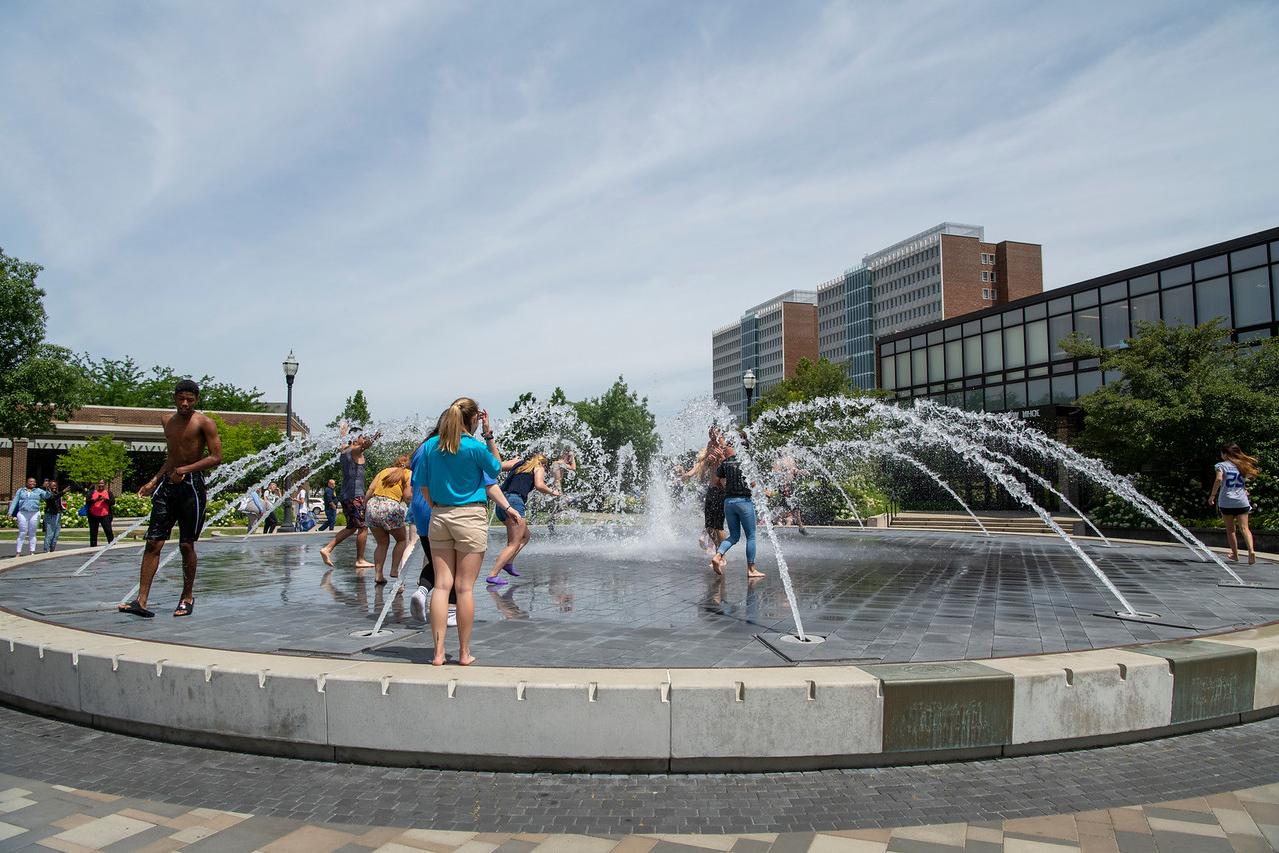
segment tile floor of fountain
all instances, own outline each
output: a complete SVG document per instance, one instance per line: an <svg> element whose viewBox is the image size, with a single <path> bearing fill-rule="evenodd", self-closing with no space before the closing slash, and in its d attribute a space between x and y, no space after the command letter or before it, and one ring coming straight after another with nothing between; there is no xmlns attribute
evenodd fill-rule
<svg viewBox="0 0 1279 853"><path fill-rule="evenodd" d="M1084 546L1135 607L1182 627L1124 622L1095 615L1117 609L1099 582L1059 539L874 530L815 530L808 538L781 531L806 631L830 638L825 644L784 656L761 639L795 630L770 547L761 533L759 565L769 576L749 586L744 579L744 546L732 550L726 579L713 576L693 543L658 543L639 535L614 542L548 535L535 527L535 540L518 562L520 576L501 588L477 584L474 651L481 665L593 667L712 667L938 661L1091 649L1200 635L1279 619L1279 591L1220 588L1221 570L1181 549L1150 545ZM317 552L328 536L255 536L248 544L214 537L201 542L196 614L187 620L170 617L180 588L180 567L172 563L152 591L156 619L140 620L105 609L135 582L139 551L128 547L107 553L84 578L65 577L86 559L74 554L25 566L7 559L0 566L0 605L20 614L86 630L134 638L258 652L321 650L328 643L372 627L390 587L375 587L372 572L356 575L352 545L338 548L336 570L327 570ZM385 626L395 632L390 642L351 657L424 663L429 655L429 631L409 613L407 592L392 606ZM1247 580L1279 580L1279 566L1265 561L1239 570ZM421 550L410 561L408 575L416 581Z"/></svg>

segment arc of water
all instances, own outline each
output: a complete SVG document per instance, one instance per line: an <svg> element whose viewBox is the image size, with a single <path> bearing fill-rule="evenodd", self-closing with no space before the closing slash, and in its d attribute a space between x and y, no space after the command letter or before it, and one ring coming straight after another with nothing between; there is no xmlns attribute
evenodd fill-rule
<svg viewBox="0 0 1279 853"><path fill-rule="evenodd" d="M228 466L232 472L222 475L209 490L207 498L212 499L238 480L243 473L267 460L276 458L291 446L288 441L284 441L237 461ZM72 575L79 576L84 573L109 550L126 540L127 536L148 522L150 518L150 514L136 521L96 551Z"/></svg>
<svg viewBox="0 0 1279 853"><path fill-rule="evenodd" d="M875 402L864 404L857 400L860 416L872 415L890 423L914 427L917 440L939 447L951 449L981 468L987 477L998 483L1015 499L1036 513L1047 526L1056 533L1123 606L1121 615L1134 616L1139 615L1122 593L1096 564L1060 526L1045 509L1036 502L1019 480L1013 476L997 461L984 455L983 448L964 437L960 431L946 428L937 421L910 410ZM848 411L848 403L840 398L825 398L812 404L813 408L830 407L837 411ZM782 411L784 416L795 416L800 412L793 406Z"/></svg>
<svg viewBox="0 0 1279 853"><path fill-rule="evenodd" d="M759 485L763 480L758 467L747 450L739 447L738 454L743 474L751 485L752 495L760 512L764 525L766 534L772 545L779 572L796 627L796 632L801 642L807 642L797 599L795 595L788 565L771 521L771 514L766 497ZM736 444L736 438L729 423L725 429L725 434Z"/></svg>
<svg viewBox="0 0 1279 853"><path fill-rule="evenodd" d="M851 498L835 476L820 458L806 447L791 444L786 446L786 451L798 456L808 461L816 467L819 471L836 489L841 496L860 528L865 529L864 521Z"/></svg>
<svg viewBox="0 0 1279 853"><path fill-rule="evenodd" d="M988 477L1000 483L1010 495L1036 513L1046 525L1056 533L1103 584L1124 608L1120 615L1133 616L1140 615L1123 594L1100 568L1060 526L1046 509L1036 503L1023 484L1009 473L996 461L984 456L980 447L953 433L948 433L939 429L926 419L915 419L921 430L920 438L927 438L934 446L953 447L963 456L981 467Z"/></svg>
<svg viewBox="0 0 1279 853"><path fill-rule="evenodd" d="M1001 419L993 415L955 410L922 400L917 407L929 411L939 417L943 414L953 421L962 421L986 437L1006 440L1041 457L1066 464L1069 468L1136 507L1162 527L1177 541L1184 545L1201 561L1212 561L1239 583L1244 580L1214 552L1156 503L1136 489L1127 479L1110 471L1102 462L1085 456L1074 449L1045 435L1028 433L1029 427L1012 419Z"/></svg>
<svg viewBox="0 0 1279 853"><path fill-rule="evenodd" d="M290 460L269 473L250 488L257 489L277 478L311 465L318 458L322 458L325 452L333 453L331 458L325 458L324 464L329 464L341 454L333 449L331 444L326 445L317 441L311 451L297 458ZM417 429L415 424L399 423L381 427L386 441L402 439L405 432ZM234 504L229 504L205 522L211 526L235 510ZM157 567L155 577L160 578L160 571L180 553L176 548L163 557ZM121 603L127 603L140 591L140 584L135 584L128 593L121 599ZM299 483L290 489L290 494L303 484ZM219 487L224 489L229 482ZM211 490L210 496L217 493Z"/></svg>
<svg viewBox="0 0 1279 853"><path fill-rule="evenodd" d="M986 537L991 537L990 532L962 498L958 494L942 477L911 454L892 443L877 444L872 442L857 440L838 441L839 447L856 450L868 455L881 454L891 456L905 462L923 473L931 479L959 504Z"/></svg>
<svg viewBox="0 0 1279 853"><path fill-rule="evenodd" d="M409 559L416 550L418 539L414 538L412 545L406 551L398 567L398 574L376 622L372 631L374 637L381 632L382 627L397 596L405 585L405 568L408 563Z"/></svg>
<svg viewBox="0 0 1279 853"><path fill-rule="evenodd" d="M998 459L1005 464L1016 469L1050 492L1057 497L1059 501L1084 522L1106 546L1111 546L1111 542L1093 523L1087 516L1083 513L1062 493L1058 490L1045 478L1006 454L986 448L985 452L989 455Z"/></svg>

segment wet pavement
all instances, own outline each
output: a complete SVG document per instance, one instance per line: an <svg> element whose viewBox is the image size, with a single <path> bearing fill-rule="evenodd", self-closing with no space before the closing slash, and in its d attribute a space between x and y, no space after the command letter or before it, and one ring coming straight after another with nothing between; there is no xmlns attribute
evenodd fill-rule
<svg viewBox="0 0 1279 853"><path fill-rule="evenodd" d="M1063 543L1052 538L893 531L824 530L802 538L787 529L782 540L807 632L831 637L813 663L933 661L1087 649L1190 636L1279 620L1279 591L1220 588L1221 568L1195 560L1188 551L1156 546L1084 547L1138 610L1158 613L1168 625L1139 624L1100 617L1118 607L1101 584ZM761 539L759 566L769 576L747 585L742 545L730 552L726 579L711 574L694 542L639 534L618 541L547 535L535 528L533 542L517 562L521 576L502 587L477 589L474 651L481 665L653 667L788 666L801 661L798 653L787 659L759 638L795 629L771 549ZM344 543L334 555L339 568L328 571L317 552L328 536L255 536L249 543L214 537L201 542L196 614L187 620L170 617L180 586L180 566L170 564L152 592L157 618L144 621L106 609L135 583L140 551L133 547L110 552L84 578L67 577L86 557L74 554L25 566L0 562L0 605L26 616L128 637L252 651L319 650L372 627L389 587L375 587L372 572L356 575L353 545ZM424 662L429 656L424 626L409 615L407 593L393 604L386 626L397 632L392 641L357 657ZM1249 580L1279 580L1279 566L1266 563L1238 569ZM410 561L409 576L416 581L421 550Z"/></svg>

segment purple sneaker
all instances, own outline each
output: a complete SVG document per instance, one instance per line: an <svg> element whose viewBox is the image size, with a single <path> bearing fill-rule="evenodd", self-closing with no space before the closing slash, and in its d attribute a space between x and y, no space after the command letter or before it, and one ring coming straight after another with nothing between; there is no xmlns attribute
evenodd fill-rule
<svg viewBox="0 0 1279 853"><path fill-rule="evenodd" d="M513 563L508 563L502 568L506 573L513 577L519 577L521 573L517 572Z"/></svg>
<svg viewBox="0 0 1279 853"><path fill-rule="evenodd" d="M499 576L486 577L486 583L493 586L505 585L509 582Z"/></svg>

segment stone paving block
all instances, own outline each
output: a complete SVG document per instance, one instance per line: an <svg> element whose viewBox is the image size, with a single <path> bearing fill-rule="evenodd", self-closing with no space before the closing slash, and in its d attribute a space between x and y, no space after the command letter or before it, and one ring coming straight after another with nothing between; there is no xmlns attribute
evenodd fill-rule
<svg viewBox="0 0 1279 853"><path fill-rule="evenodd" d="M1178 640L1132 648L1136 653L1164 658L1170 662L1174 679L1173 700L1171 720L1173 724L1209 719L1252 710L1254 706L1257 654L1255 649L1201 640Z"/></svg>
<svg viewBox="0 0 1279 853"><path fill-rule="evenodd" d="M962 749L1007 744L1012 737L1014 679L1010 674L970 661L941 664L892 664L863 666L859 668L882 680L884 704L883 750L887 752Z"/></svg>

